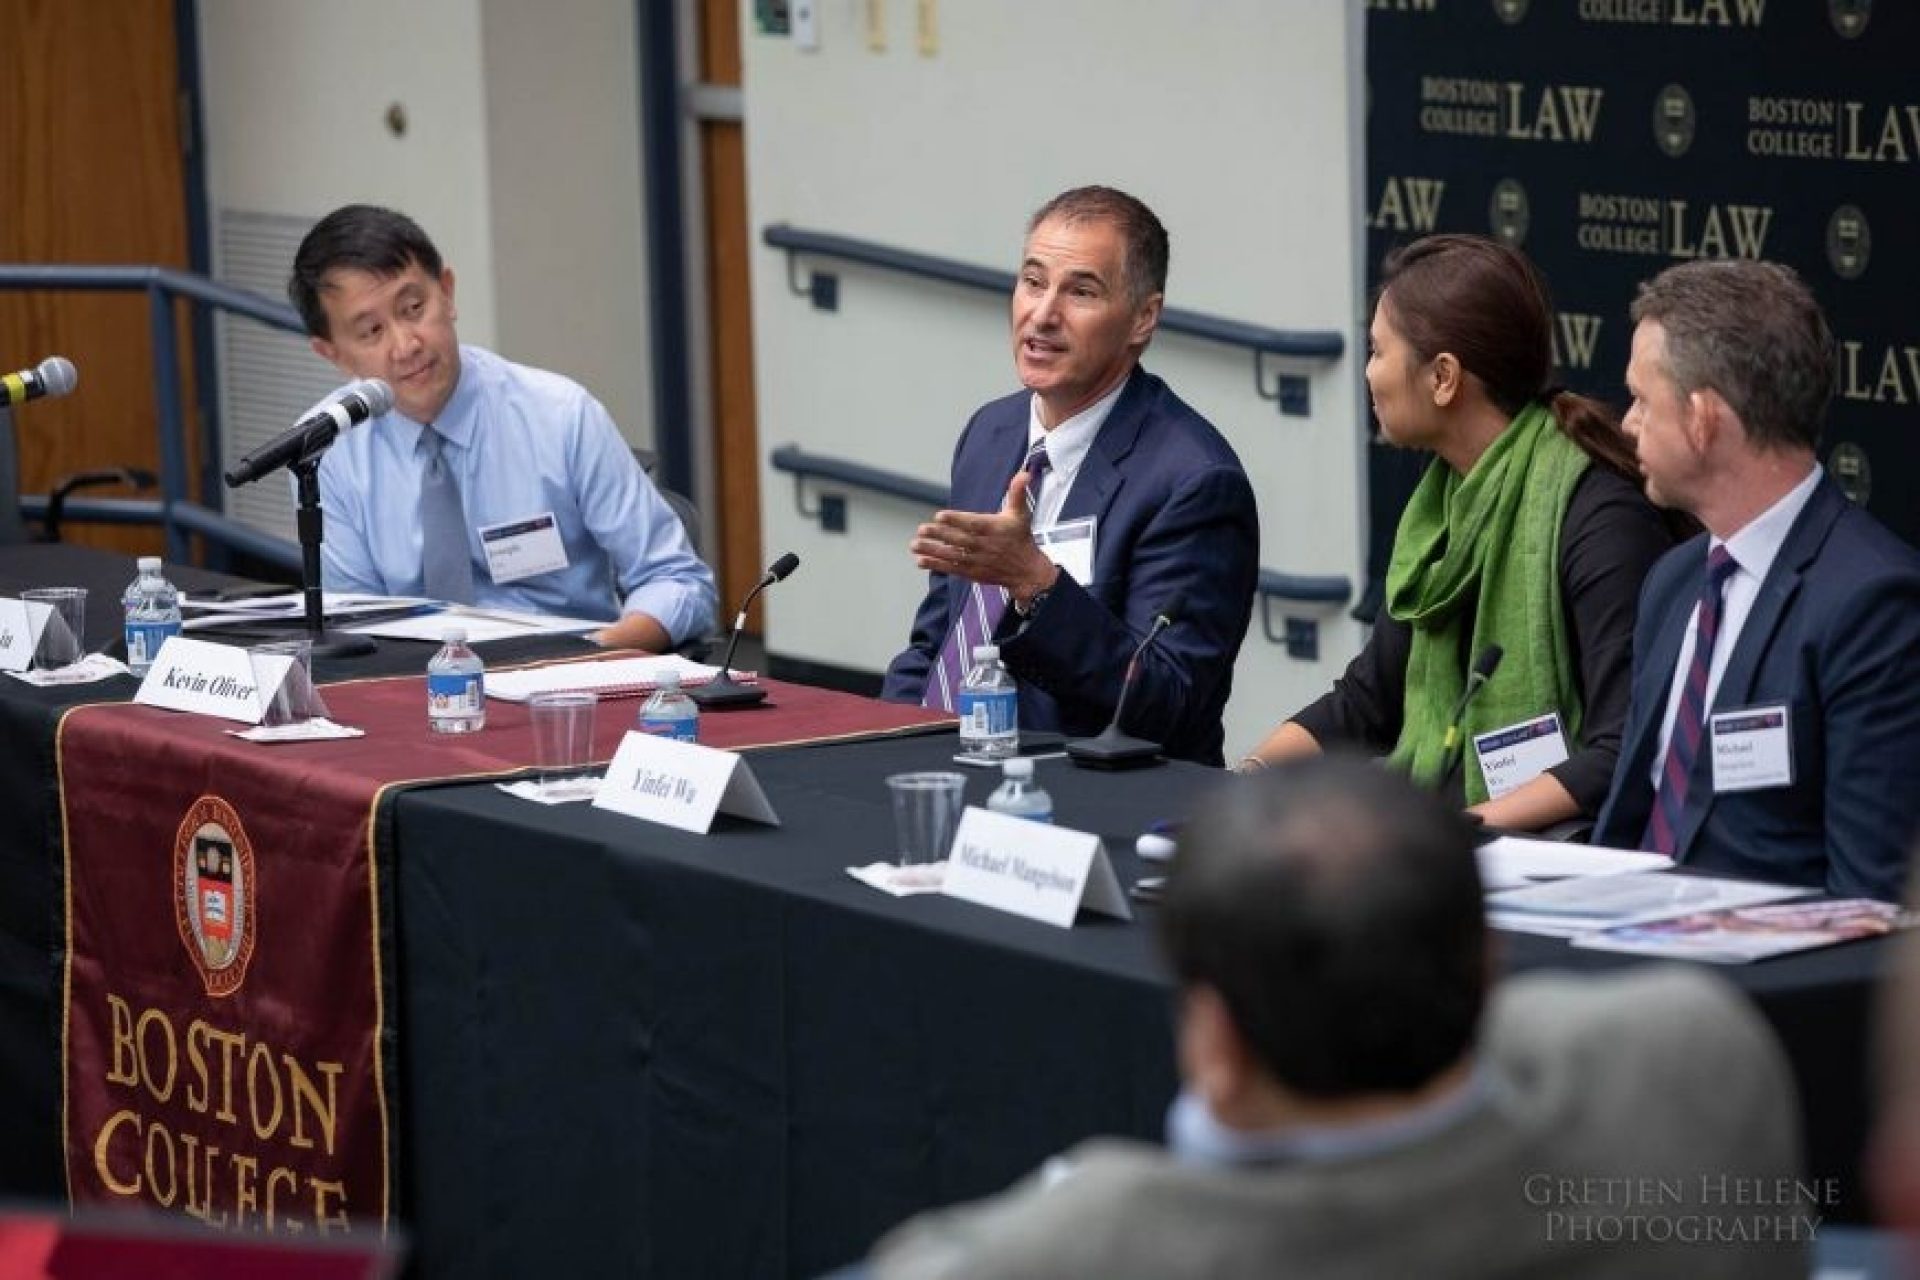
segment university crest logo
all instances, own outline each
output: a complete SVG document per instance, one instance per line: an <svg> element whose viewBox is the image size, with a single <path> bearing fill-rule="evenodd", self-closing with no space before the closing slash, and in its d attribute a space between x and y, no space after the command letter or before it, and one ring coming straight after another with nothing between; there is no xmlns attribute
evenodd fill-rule
<svg viewBox="0 0 1920 1280"><path fill-rule="evenodd" d="M217 998L232 994L243 984L255 944L257 898L254 854L237 812L226 801L214 796L202 796L189 808L177 832L174 850L174 904L180 937L210 996Z"/></svg>

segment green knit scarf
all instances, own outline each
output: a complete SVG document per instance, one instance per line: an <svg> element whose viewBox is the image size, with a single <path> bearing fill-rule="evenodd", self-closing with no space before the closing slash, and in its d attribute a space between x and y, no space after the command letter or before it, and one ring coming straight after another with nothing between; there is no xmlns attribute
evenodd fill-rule
<svg viewBox="0 0 1920 1280"><path fill-rule="evenodd" d="M1391 616L1412 626L1412 640L1405 681L1403 727L1391 759L1425 785L1438 783L1450 714L1464 689L1469 662L1491 643L1503 648L1502 663L1466 713L1463 776L1469 805L1487 800L1487 791L1471 750L1471 736L1558 710L1568 743L1578 741L1583 709L1561 607L1559 564L1560 533L1568 500L1591 459L1562 432L1545 406L1535 403L1525 407L1464 478L1438 458L1428 468L1401 515L1386 581L1386 604Z"/></svg>

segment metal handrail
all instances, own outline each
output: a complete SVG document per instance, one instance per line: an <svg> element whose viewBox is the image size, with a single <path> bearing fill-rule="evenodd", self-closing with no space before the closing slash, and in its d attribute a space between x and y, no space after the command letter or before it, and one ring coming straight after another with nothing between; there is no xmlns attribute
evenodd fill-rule
<svg viewBox="0 0 1920 1280"><path fill-rule="evenodd" d="M802 515L810 519L819 518L819 508L807 509L802 489L809 478L843 484L922 505L937 507L946 505L950 491L945 487L913 477L832 456L810 453L793 444L773 448L769 458L774 469L794 475L796 503ZM1342 605L1352 596L1352 581L1344 575L1302 575L1261 568L1257 588L1264 601L1270 599L1302 604ZM1284 644L1268 624L1266 628L1269 637Z"/></svg>
<svg viewBox="0 0 1920 1280"><path fill-rule="evenodd" d="M803 285L795 272L800 255L833 258L924 279L1005 295L1015 286L1014 273L840 235L797 228L785 223L775 223L763 228L763 243L786 252L790 290L825 310L838 309L837 278L814 272ZM1159 329L1250 350L1254 357L1255 387L1262 398L1278 401L1283 412L1305 414L1308 409L1306 379L1282 374L1270 393L1264 379L1262 359L1269 356L1323 363L1335 361L1344 354L1345 339L1339 331L1275 329L1195 311L1169 307L1161 310Z"/></svg>
<svg viewBox="0 0 1920 1280"><path fill-rule="evenodd" d="M302 561L296 544L266 535L188 497L188 473L173 303L178 298L246 316L275 328L304 334L299 314L290 306L187 272L155 266L0 264L0 290L93 291L146 292L148 299L150 341L154 364L154 392L160 432L160 500L69 499L62 516L69 521L160 525L165 531L169 559L186 560L188 535L193 532L282 568L297 569ZM46 495L21 495L21 509L31 515L45 515Z"/></svg>

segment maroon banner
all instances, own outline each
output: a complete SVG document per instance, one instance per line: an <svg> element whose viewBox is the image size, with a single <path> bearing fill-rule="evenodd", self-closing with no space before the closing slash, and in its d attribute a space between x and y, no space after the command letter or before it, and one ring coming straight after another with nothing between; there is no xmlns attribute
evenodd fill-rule
<svg viewBox="0 0 1920 1280"><path fill-rule="evenodd" d="M533 753L526 707L490 700L485 730L451 737L428 731L423 679L410 677L329 684L323 691L332 720L365 730L359 739L265 745L235 739L231 722L125 703L74 708L61 720L57 748L65 848L64 1144L69 1198L76 1204L135 1203L182 1211L215 1226L301 1233L385 1221L394 1214L394 954L375 807L392 784L498 776L529 769ZM762 709L702 716L701 741L737 750L934 731L954 723L948 714L772 681ZM597 718L596 757L610 758L641 704L638 699L608 699Z"/></svg>
<svg viewBox="0 0 1920 1280"><path fill-rule="evenodd" d="M329 1233L353 1223L385 1223L392 1197L390 975L380 944L380 876L368 842L378 782L319 763L306 747L287 755L228 737L219 722L139 706L76 707L61 722L57 746L65 840L64 1142L69 1196L75 1204L132 1203L178 1210L217 1227Z"/></svg>

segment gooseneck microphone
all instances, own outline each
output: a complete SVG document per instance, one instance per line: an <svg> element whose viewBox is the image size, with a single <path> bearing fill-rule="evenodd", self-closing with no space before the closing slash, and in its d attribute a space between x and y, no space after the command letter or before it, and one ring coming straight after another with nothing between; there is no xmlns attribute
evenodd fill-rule
<svg viewBox="0 0 1920 1280"><path fill-rule="evenodd" d="M1437 787L1443 794L1447 791L1461 763L1465 744L1462 722L1468 708L1488 682L1502 661L1503 649L1498 644L1489 644L1478 655L1469 674L1465 688L1452 710L1443 743L1442 769Z"/></svg>
<svg viewBox="0 0 1920 1280"><path fill-rule="evenodd" d="M50 356L33 368L0 376L0 408L7 408L43 397L58 398L71 393L77 386L77 370L71 361L61 356Z"/></svg>
<svg viewBox="0 0 1920 1280"><path fill-rule="evenodd" d="M392 409L393 391L383 380L371 378L356 381L338 390L307 416L245 457L223 475L230 489L250 483L283 467L300 463L329 447L340 433Z"/></svg>
<svg viewBox="0 0 1920 1280"><path fill-rule="evenodd" d="M688 689L687 694L702 710L734 710L748 708L762 703L767 695L765 687L740 683L732 678L731 665L741 634L746 624L750 605L762 590L788 577L800 564L797 554L787 552L773 562L741 603L721 666L720 675L706 684Z"/></svg>
<svg viewBox="0 0 1920 1280"><path fill-rule="evenodd" d="M1155 762L1160 756L1163 744L1127 735L1121 729L1123 715L1143 657L1163 632L1177 621L1184 606L1184 591L1177 591L1155 615L1147 636L1133 652L1123 677L1122 689L1112 719L1106 728L1095 737L1071 740L1065 743L1066 754L1075 764L1090 768L1116 770L1142 766Z"/></svg>

